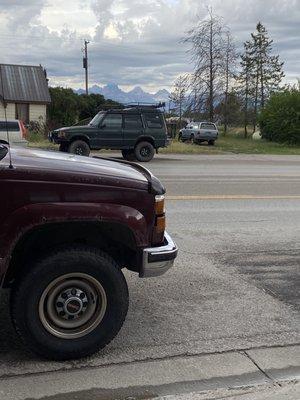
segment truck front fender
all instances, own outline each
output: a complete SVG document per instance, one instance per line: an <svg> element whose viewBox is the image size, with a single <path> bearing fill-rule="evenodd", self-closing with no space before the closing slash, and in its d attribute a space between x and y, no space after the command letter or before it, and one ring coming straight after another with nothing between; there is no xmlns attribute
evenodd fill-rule
<svg viewBox="0 0 300 400"><path fill-rule="evenodd" d="M47 224L63 222L109 222L118 223L127 226L133 233L137 247L145 247L149 245L149 237L150 235L145 217L137 210L128 206L106 203L101 204L95 203L39 203L22 207L17 210L8 217L2 224L0 228L0 280L5 273L9 263L11 254L21 237L33 228Z"/></svg>

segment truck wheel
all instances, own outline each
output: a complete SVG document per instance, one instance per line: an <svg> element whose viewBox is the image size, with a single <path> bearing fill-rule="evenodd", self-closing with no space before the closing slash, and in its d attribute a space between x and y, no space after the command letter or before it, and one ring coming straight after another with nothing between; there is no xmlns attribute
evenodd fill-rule
<svg viewBox="0 0 300 400"><path fill-rule="evenodd" d="M180 141L184 141L182 139L182 135L183 134L179 133L178 138L179 143Z"/></svg>
<svg viewBox="0 0 300 400"><path fill-rule="evenodd" d="M195 144L195 140L194 135L193 133L190 137L190 140L191 144Z"/></svg>
<svg viewBox="0 0 300 400"><path fill-rule="evenodd" d="M209 140L208 143L208 145L213 146L215 143L215 141L213 140Z"/></svg>
<svg viewBox="0 0 300 400"><path fill-rule="evenodd" d="M128 290L126 281L123 274L113 259L103 252L89 247L73 247L53 253L34 263L25 276L21 277L13 288L11 296L11 312L12 320L17 332L28 347L34 352L46 358L54 360L64 360L80 358L90 355L107 345L114 338L121 328L126 316L128 308Z"/></svg>
<svg viewBox="0 0 300 400"><path fill-rule="evenodd" d="M68 150L68 152L73 154L85 156L89 156L90 152L90 149L89 144L82 140L76 140L70 144Z"/></svg>
<svg viewBox="0 0 300 400"><path fill-rule="evenodd" d="M125 160L130 161L134 161L136 160L135 155L133 150L129 150L125 149L127 150L122 150L122 155Z"/></svg>
<svg viewBox="0 0 300 400"><path fill-rule="evenodd" d="M148 162L152 160L154 156L155 152L155 150L152 144L148 142L144 141L143 142L139 142L135 147L134 152L136 159L141 162Z"/></svg>

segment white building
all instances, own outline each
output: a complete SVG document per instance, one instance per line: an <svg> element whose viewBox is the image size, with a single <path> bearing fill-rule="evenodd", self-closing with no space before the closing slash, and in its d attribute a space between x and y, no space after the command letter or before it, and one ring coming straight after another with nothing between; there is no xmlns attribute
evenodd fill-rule
<svg viewBox="0 0 300 400"><path fill-rule="evenodd" d="M7 104L6 111L8 119L19 119L26 123L33 121L42 123L46 123L46 113L47 105L51 102L45 70L40 66L16 65L0 64L0 119L4 119L4 102Z"/></svg>

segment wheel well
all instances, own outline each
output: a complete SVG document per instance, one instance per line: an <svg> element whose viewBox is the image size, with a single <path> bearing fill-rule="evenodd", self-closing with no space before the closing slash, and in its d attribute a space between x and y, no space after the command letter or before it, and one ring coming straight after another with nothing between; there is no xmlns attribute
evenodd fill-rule
<svg viewBox="0 0 300 400"><path fill-rule="evenodd" d="M142 136L144 137L139 137L135 144L135 147L138 143L143 142L148 142L152 144L155 149L155 143L153 138L148 136Z"/></svg>
<svg viewBox="0 0 300 400"><path fill-rule="evenodd" d="M70 144L77 140L81 140L85 142L89 145L89 139L87 137L83 136L72 136L70 140Z"/></svg>
<svg viewBox="0 0 300 400"><path fill-rule="evenodd" d="M4 287L8 287L31 266L33 261L59 248L63 248L70 245L85 245L98 248L110 255L121 267L126 267L131 270L138 271L138 253L135 240L133 233L127 226L116 223L74 222L69 222L65 223L53 223L34 228L25 234L16 245L12 255L10 264L4 280Z"/></svg>

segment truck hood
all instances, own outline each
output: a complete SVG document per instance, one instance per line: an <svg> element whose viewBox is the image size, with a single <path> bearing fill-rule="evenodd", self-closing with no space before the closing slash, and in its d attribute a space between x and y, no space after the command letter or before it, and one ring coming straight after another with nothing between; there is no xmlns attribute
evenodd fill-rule
<svg viewBox="0 0 300 400"><path fill-rule="evenodd" d="M101 184L113 186L124 186L152 191L152 186L155 186L154 191L159 192L163 191L162 185L156 182L160 182L146 169L137 164L115 160L78 156L71 154L15 147L11 149L13 166L15 172L31 180L43 180L61 182L68 182L86 184ZM1 163L5 162L8 158L7 154Z"/></svg>

